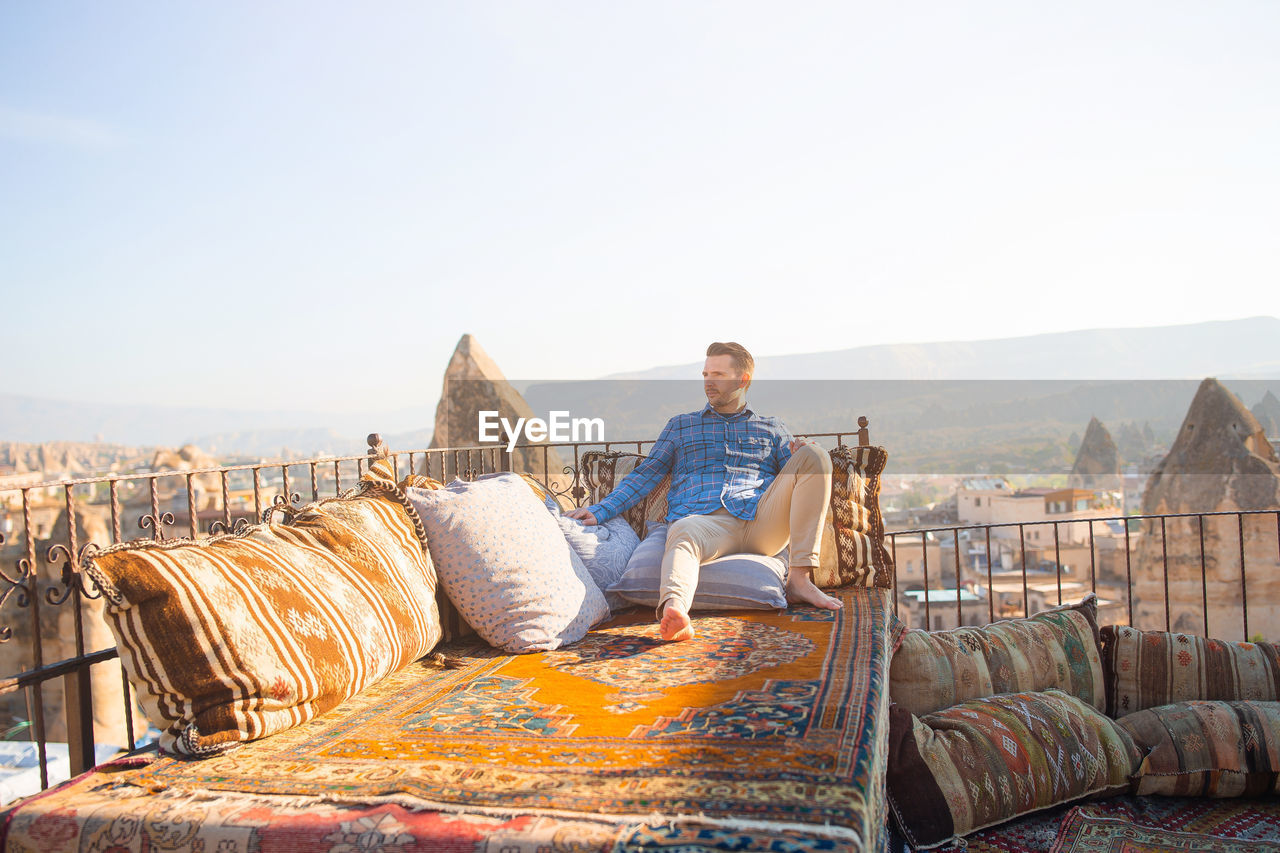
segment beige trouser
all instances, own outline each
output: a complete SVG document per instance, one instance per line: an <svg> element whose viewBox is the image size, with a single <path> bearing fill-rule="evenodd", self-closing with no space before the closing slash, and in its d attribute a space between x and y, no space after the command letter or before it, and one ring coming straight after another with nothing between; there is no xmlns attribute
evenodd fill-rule
<svg viewBox="0 0 1280 853"><path fill-rule="evenodd" d="M733 553L776 554L790 542L789 566L815 568L819 566L820 540L830 500L832 469L829 453L815 445L805 444L796 450L760 498L754 519L740 520L722 507L709 514L690 516L674 521L669 528L663 562L658 612L659 617L667 601L673 599L687 612L691 609L702 563Z"/></svg>

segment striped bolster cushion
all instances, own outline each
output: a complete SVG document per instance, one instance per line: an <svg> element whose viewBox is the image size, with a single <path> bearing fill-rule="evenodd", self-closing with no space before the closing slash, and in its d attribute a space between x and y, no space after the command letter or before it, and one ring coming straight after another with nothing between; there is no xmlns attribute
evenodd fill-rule
<svg viewBox="0 0 1280 853"><path fill-rule="evenodd" d="M1106 688L1107 713L1116 717L1176 702L1203 700L1280 701L1280 646L1270 643L1231 642L1179 633L1140 630L1126 626L1105 626L1100 629L1103 669Z"/></svg>
<svg viewBox="0 0 1280 853"><path fill-rule="evenodd" d="M435 599L437 577L419 532L422 525L396 494L400 490L371 471L356 488L341 496L287 512L287 522L256 525L236 534L206 539L123 544L92 555L85 568L107 598L107 614L127 673L151 722L161 728L160 749L170 753L203 758L300 724L347 699L370 684L429 652L440 640L441 630Z"/></svg>

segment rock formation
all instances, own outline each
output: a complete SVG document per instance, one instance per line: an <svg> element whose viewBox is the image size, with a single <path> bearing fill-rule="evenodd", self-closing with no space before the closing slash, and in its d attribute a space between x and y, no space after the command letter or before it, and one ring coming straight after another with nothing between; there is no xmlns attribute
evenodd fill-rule
<svg viewBox="0 0 1280 853"><path fill-rule="evenodd" d="M155 471L185 471L217 467L219 463L216 459L193 445L186 445L176 450L163 448L155 450L150 467ZM219 475L211 473L192 475L192 484L197 510L222 508L221 479ZM185 477L161 477L156 480L159 499L167 503L177 497L182 509L186 510Z"/></svg>
<svg viewBox="0 0 1280 853"><path fill-rule="evenodd" d="M1144 431L1138 427L1136 423L1129 421L1121 424L1115 438L1116 445L1121 459L1128 461L1138 461L1143 459L1152 449ZM1149 432L1149 423L1146 428Z"/></svg>
<svg viewBox="0 0 1280 853"><path fill-rule="evenodd" d="M1095 417L1090 420L1068 481L1071 488L1115 490L1121 488L1120 457L1117 447L1105 426Z"/></svg>
<svg viewBox="0 0 1280 853"><path fill-rule="evenodd" d="M496 430L501 441L480 442L478 414L482 411L497 412L497 418L505 418L513 425L518 418L548 418L548 412L535 413L473 336L465 333L459 341L446 369L441 397L437 407L431 448L480 448L469 453L447 454L429 454L426 462L419 469L420 473L447 481L469 468L488 471L506 464L502 459L507 437L501 426ZM562 493L572 478L564 473L563 457L553 448L516 448L511 454L510 470L529 472Z"/></svg>
<svg viewBox="0 0 1280 853"><path fill-rule="evenodd" d="M1209 636L1242 640L1241 556L1243 552L1251 636L1260 633L1270 640L1280 639L1280 565L1277 554L1275 515L1243 516L1243 525L1232 516L1203 518L1203 576L1201 568L1201 521L1197 518L1166 519L1162 528L1160 520L1145 521L1135 568L1135 626L1164 629L1166 607L1162 555L1168 553L1169 621L1173 629L1203 633L1207 615ZM1280 461L1254 415L1216 379L1203 380L1170 450L1151 475L1143 499L1143 514L1197 513L1280 508Z"/></svg>
<svg viewBox="0 0 1280 853"><path fill-rule="evenodd" d="M1260 402L1253 407L1251 411L1268 437L1273 438L1280 437L1280 400L1269 389Z"/></svg>

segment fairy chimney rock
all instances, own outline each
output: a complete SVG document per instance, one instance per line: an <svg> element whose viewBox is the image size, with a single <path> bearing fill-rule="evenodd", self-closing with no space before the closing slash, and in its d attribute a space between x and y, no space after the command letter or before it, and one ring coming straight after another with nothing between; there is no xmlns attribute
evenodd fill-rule
<svg viewBox="0 0 1280 853"><path fill-rule="evenodd" d="M1089 423L1069 478L1069 483L1072 488L1093 489L1117 489L1121 487L1120 460L1118 449L1106 427L1094 416Z"/></svg>
<svg viewBox="0 0 1280 853"><path fill-rule="evenodd" d="M1253 407L1251 411L1269 438L1275 438L1280 436L1280 400L1269 389L1260 402Z"/></svg>
<svg viewBox="0 0 1280 853"><path fill-rule="evenodd" d="M1143 525L1136 556L1133 625L1146 629L1204 632L1207 619L1208 635L1232 638L1231 631L1238 631L1244 602L1242 579L1247 578L1248 601L1275 601L1280 594L1280 564L1277 560L1274 519L1268 515L1234 517L1227 515L1148 519ZM1143 500L1143 514L1206 513L1221 511L1272 509L1280 505L1280 462L1251 411L1216 379L1202 381L1169 452L1151 474ZM1249 635L1280 635L1280 608L1248 608Z"/></svg>
<svg viewBox="0 0 1280 853"><path fill-rule="evenodd" d="M1151 475L1143 501L1143 513L1198 512L1222 510L1273 508L1280 504L1280 462L1261 425L1248 408L1216 379L1208 378L1201 383L1170 450Z"/></svg>
<svg viewBox="0 0 1280 853"><path fill-rule="evenodd" d="M491 424L505 417L509 424L535 417L546 418L546 413L535 413L522 396L510 383L494 361L471 334L464 334L460 339L446 368L441 396L437 406L431 448L484 448L467 454L429 455L420 472L446 480L461 475L468 468L478 471L492 471L500 461L499 450L506 448L507 436L501 425L490 432L490 440L481 442L479 424L480 412L497 412L490 419ZM554 449L525 448L514 450L511 456L511 470L529 472L539 479L564 479L562 458ZM492 441L492 435L498 436L502 441ZM518 436L518 442L525 443L524 436Z"/></svg>

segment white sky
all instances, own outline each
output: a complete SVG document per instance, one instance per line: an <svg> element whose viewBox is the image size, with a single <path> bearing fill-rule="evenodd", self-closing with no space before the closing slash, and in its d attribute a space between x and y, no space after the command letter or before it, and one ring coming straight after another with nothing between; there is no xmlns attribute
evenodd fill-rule
<svg viewBox="0 0 1280 853"><path fill-rule="evenodd" d="M0 278L9 354L2 391L68 399L353 411L433 404L457 337L471 331L511 378L574 378L697 360L709 339L737 339L762 356L882 343L999 337L1082 328L1157 325L1280 313L1280 4L1273 2L889 3L592 2L572 3L0 3Z"/></svg>

